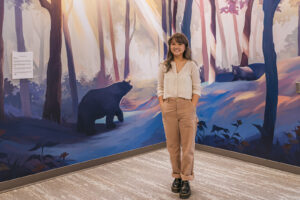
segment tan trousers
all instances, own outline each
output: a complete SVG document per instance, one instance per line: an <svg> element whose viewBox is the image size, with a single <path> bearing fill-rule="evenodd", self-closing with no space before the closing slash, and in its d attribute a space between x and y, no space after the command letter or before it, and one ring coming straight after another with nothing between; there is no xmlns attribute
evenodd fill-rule
<svg viewBox="0 0 300 200"><path fill-rule="evenodd" d="M163 122L166 138L167 148L170 155L170 159L172 167L172 177L177 178L182 178L182 180L194 180L194 175L193 171L194 163L195 138L196 134L197 122L196 111L194 106L190 100L181 98L169 98L164 101L162 107L162 114ZM182 153L180 152L182 147Z"/></svg>

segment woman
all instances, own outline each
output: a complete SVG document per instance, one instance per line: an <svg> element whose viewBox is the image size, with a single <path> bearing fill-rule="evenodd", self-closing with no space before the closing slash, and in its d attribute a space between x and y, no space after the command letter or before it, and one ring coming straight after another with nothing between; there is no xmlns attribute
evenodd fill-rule
<svg viewBox="0 0 300 200"><path fill-rule="evenodd" d="M169 48L166 60L159 66L157 94L162 114L163 122L166 138L167 148L170 155L170 159L172 167L172 175L175 179L172 184L171 188L173 192L179 193L180 198L188 198L191 194L189 183L189 181L194 179L193 167L194 163L195 140L197 124L196 107L200 94L200 80L199 71L195 63L191 58L191 53L186 36L180 33L175 33L168 41Z"/></svg>

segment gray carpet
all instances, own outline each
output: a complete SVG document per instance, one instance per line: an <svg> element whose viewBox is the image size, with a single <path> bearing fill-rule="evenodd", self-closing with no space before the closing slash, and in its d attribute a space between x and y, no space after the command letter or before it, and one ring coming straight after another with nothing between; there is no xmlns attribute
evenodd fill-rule
<svg viewBox="0 0 300 200"><path fill-rule="evenodd" d="M170 192L170 186L173 180L171 176L171 168L166 148L95 167L51 179L4 193L0 194L0 200L103 200L125 200L160 199L164 200L171 199L179 199L178 194ZM293 174L225 157L201 151L195 151L195 180L191 182L192 195L190 200L218 200L222 199L229 200L245 200L249 199L258 200L300 200L300 176Z"/></svg>

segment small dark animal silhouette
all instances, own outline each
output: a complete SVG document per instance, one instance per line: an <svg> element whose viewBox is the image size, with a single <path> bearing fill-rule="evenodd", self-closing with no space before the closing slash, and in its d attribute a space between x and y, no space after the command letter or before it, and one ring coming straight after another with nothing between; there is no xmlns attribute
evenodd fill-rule
<svg viewBox="0 0 300 200"><path fill-rule="evenodd" d="M255 64L251 64L248 66L236 66L232 65L232 72L234 76L234 80L248 80L246 81L256 80L260 78L265 72L265 64L261 63L253 63Z"/></svg>
<svg viewBox="0 0 300 200"><path fill-rule="evenodd" d="M232 72L226 72L217 74L216 78L216 82L230 82L240 80L244 80L248 81L257 80L265 73L265 64L263 63L254 63L247 66L236 66L232 65Z"/></svg>
<svg viewBox="0 0 300 200"><path fill-rule="evenodd" d="M220 127L215 125L213 125L212 128L211 133L217 131L215 132L224 131L225 133L229 133L229 130L225 128Z"/></svg>
<svg viewBox="0 0 300 200"><path fill-rule="evenodd" d="M242 126L242 121L241 120L237 120L236 123L232 123L232 125L238 128L241 124Z"/></svg>
<svg viewBox="0 0 300 200"><path fill-rule="evenodd" d="M78 111L77 128L78 132L84 132L89 135L96 132L95 127L95 120L102 118L106 116L106 128L114 128L117 126L113 123L113 119L115 115L117 116L119 121L123 123L123 113L119 106L120 102L124 95L125 95L132 89L132 85L130 85L130 82L123 81L121 82L115 83L105 88L95 89L88 91L86 95L82 99L79 105Z"/></svg>
<svg viewBox="0 0 300 200"><path fill-rule="evenodd" d="M200 121L196 124L198 124L198 129L202 131L204 131L204 128L207 128L205 121Z"/></svg>

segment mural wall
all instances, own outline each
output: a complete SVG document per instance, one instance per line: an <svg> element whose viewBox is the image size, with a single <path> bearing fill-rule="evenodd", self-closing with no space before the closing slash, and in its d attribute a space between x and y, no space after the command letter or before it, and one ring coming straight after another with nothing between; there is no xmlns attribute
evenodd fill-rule
<svg viewBox="0 0 300 200"><path fill-rule="evenodd" d="M169 36L176 32L182 32L187 35L191 44L194 59L201 69L202 95L197 106L198 126L196 141L198 143L240 152L300 166L300 95L296 94L295 84L300 75L299 24L300 0L185 0L0 0L0 181L3 181L126 151L165 141L160 110L156 93L156 81L158 65L165 58L167 50L166 42ZM13 80L11 73L11 59L12 51L32 51L34 55L34 79Z"/></svg>
<svg viewBox="0 0 300 200"><path fill-rule="evenodd" d="M197 114L199 118L197 136L196 140L198 143L226 149L290 164L300 166L300 95L296 93L296 82L299 82L300 64L299 50L300 38L299 19L300 15L300 1L273 0L265 1L248 0L244 1L210 1L210 4L202 4L202 0L198 5L194 2L199 9L210 10L209 14L201 15L202 39L205 40L203 31L206 27L206 33L210 35L209 42L193 42L202 45L202 50L208 48L209 53L202 51L203 62L199 59L199 63L204 63L202 67L204 84L203 89L203 95L199 101ZM212 19L208 22L210 27L204 25L206 18Z"/></svg>

